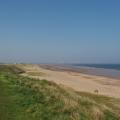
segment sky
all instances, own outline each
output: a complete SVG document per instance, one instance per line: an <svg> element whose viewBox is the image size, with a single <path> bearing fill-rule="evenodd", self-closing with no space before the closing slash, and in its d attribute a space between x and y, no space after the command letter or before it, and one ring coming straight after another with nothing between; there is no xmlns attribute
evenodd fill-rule
<svg viewBox="0 0 120 120"><path fill-rule="evenodd" d="M120 63L120 0L0 0L0 62L14 63L12 62L19 63L19 62L26 63Z"/></svg>

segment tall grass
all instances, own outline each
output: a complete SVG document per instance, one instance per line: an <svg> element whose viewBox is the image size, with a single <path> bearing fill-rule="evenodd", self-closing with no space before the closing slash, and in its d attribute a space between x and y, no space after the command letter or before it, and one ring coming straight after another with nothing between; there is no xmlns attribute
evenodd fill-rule
<svg viewBox="0 0 120 120"><path fill-rule="evenodd" d="M65 86L60 86L52 82L50 82L46 80L39 80L20 76L19 73L25 72L13 66L0 66L0 105L2 106L0 109L0 120L120 120L120 100L112 98L101 96L89 94L90 93L76 92L68 88L63 87Z"/></svg>

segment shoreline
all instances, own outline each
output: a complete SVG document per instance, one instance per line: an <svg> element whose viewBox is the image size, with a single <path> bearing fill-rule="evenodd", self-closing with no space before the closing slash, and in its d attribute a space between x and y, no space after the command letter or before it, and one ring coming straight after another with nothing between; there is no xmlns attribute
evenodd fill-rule
<svg viewBox="0 0 120 120"><path fill-rule="evenodd" d="M32 65L28 64L30 65L16 65L21 68L25 71L25 73L21 75L25 76L38 79L41 80L46 79L44 80L52 81L58 84L58 85L62 85L66 87L74 89L76 91L86 92L95 94L108 96L111 97L120 98L120 80L111 78L103 77L104 76L99 76L89 75L73 71L67 70L63 70L54 69L57 67L51 67L54 65L45 66L47 65ZM97 94L96 92L97 90Z"/></svg>
<svg viewBox="0 0 120 120"><path fill-rule="evenodd" d="M101 68L90 67L84 66L79 66L65 65L49 65L51 64L43 65L39 65L38 63L39 66L45 69L51 70L54 71L67 71L81 73L83 74L96 76L111 78L120 80L120 70L111 69Z"/></svg>

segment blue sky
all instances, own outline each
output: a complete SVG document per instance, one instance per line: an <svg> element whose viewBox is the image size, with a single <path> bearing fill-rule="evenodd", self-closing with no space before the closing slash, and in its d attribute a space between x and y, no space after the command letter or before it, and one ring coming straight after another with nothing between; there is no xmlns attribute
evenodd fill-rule
<svg viewBox="0 0 120 120"><path fill-rule="evenodd" d="M0 0L0 62L20 62L47 63L83 63L120 63L120 0Z"/></svg>

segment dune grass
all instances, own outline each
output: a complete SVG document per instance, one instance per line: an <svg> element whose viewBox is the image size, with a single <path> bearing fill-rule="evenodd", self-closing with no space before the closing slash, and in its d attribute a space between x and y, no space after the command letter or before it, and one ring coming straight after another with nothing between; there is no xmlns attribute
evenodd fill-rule
<svg viewBox="0 0 120 120"><path fill-rule="evenodd" d="M27 75L34 76L46 76L46 74L42 72L35 72L31 71L33 72L27 72Z"/></svg>
<svg viewBox="0 0 120 120"><path fill-rule="evenodd" d="M92 94L80 92L76 92L68 88L63 87L56 84L52 82L50 82L46 80L39 80L20 76L19 74L23 72L25 72L18 68L14 66L12 66L0 65L0 120L120 120L120 100L103 96L94 95Z"/></svg>

